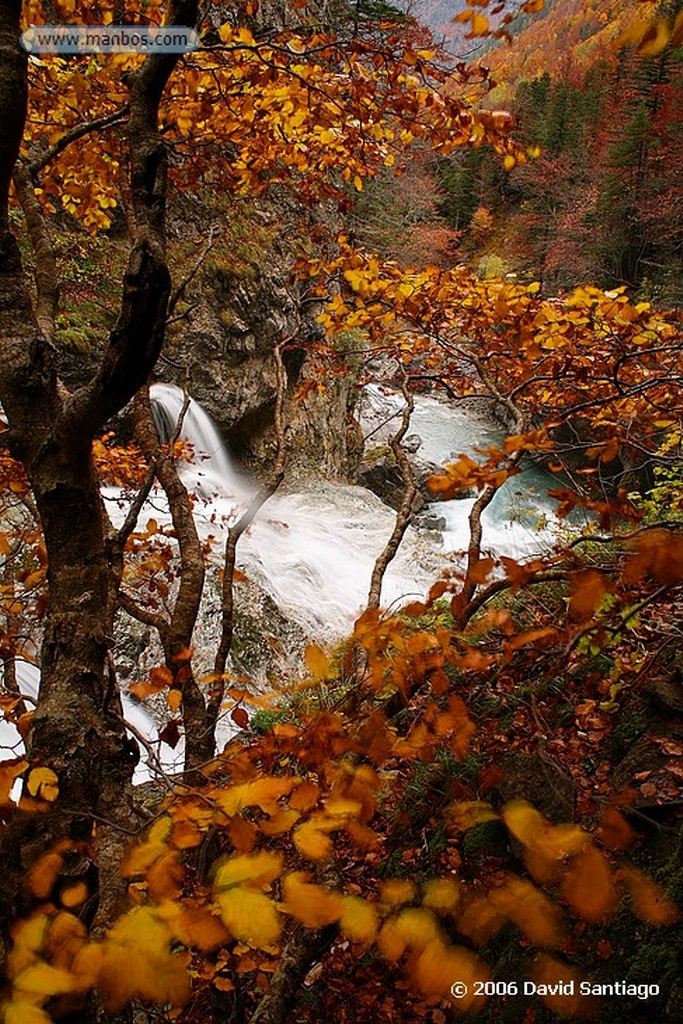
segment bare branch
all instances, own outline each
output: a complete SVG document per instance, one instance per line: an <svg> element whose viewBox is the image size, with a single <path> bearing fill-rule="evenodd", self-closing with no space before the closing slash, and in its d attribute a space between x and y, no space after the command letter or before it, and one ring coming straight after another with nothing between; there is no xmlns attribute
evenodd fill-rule
<svg viewBox="0 0 683 1024"><path fill-rule="evenodd" d="M209 236L203 249L196 261L175 289L172 294L169 300L167 312L167 322L176 322L181 317L177 317L171 320L173 313L178 302L182 297L186 289L200 269L212 247L215 240L218 234L218 229L214 224L209 231Z"/></svg>
<svg viewBox="0 0 683 1024"><path fill-rule="evenodd" d="M149 609L141 607L128 595L124 591L119 591L118 596L118 605L129 615L136 620L157 630L163 647L167 648L170 626L169 621L161 615L154 612Z"/></svg>
<svg viewBox="0 0 683 1024"><path fill-rule="evenodd" d="M414 408L414 399L408 389L404 374L401 388L406 404L403 411L401 425L398 431L394 434L389 443L402 475L404 490L400 507L397 514L393 531L384 549L377 558L373 570L367 604L367 608L379 608L383 578L390 563L395 556L411 520L417 494L417 490L409 460L402 446L402 442L409 428L411 418Z"/></svg>
<svg viewBox="0 0 683 1024"><path fill-rule="evenodd" d="M224 673L233 638L234 598L233 581L236 559L236 550L239 539L252 522L263 505L279 486L284 476L286 445L283 414L287 383L287 375L282 359L282 342L273 351L276 374L276 398L274 416L274 425L277 444L277 452L271 479L260 488L239 520L230 528L225 549L222 588L222 619L221 638L214 662L214 681L211 688L207 708L207 720L213 732L217 721L225 690Z"/></svg>

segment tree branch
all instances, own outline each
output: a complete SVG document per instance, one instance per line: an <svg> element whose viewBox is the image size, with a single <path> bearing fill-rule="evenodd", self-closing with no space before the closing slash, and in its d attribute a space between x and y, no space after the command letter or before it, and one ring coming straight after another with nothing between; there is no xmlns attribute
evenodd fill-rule
<svg viewBox="0 0 683 1024"><path fill-rule="evenodd" d="M274 425L277 443L276 459L271 479L260 488L239 520L230 527L225 549L222 586L222 616L221 637L215 658L213 672L214 676L207 707L207 722L214 732L225 691L224 674L228 656L232 645L234 622L234 596L233 579L235 567L237 542L264 504L278 488L284 476L286 449L283 413L287 384L287 375L282 359L282 342L273 351L276 373L276 398L274 416Z"/></svg>
<svg viewBox="0 0 683 1024"><path fill-rule="evenodd" d="M382 583L386 571L390 563L395 556L411 520L417 492L410 463L406 453L401 444L409 428L411 416L414 410L414 398L408 390L405 375L401 387L406 404L403 411L401 425L398 431L394 434L389 443L401 472L404 488L401 504L397 514L393 531L384 549L377 558L373 569L367 603L367 608L378 609L380 602Z"/></svg>
<svg viewBox="0 0 683 1024"><path fill-rule="evenodd" d="M59 299L59 280L56 259L46 219L39 201L36 196L32 178L25 164L19 160L16 166L13 177L16 192L23 211L30 240L34 255L35 275L37 291L36 316L37 323L48 342L54 341Z"/></svg>
<svg viewBox="0 0 683 1024"><path fill-rule="evenodd" d="M202 546L193 517L191 497L181 479L174 459L172 445L165 450L160 443L152 413L149 395L149 389L145 387L137 393L134 404L136 434L146 459L155 469L156 475L167 497L179 550L181 564L179 589L175 599L164 647L166 661L175 678L184 675L178 680L182 689L187 765L193 767L204 761L213 754L213 738L207 736L204 699L192 674L190 658L184 658L179 665L176 656L189 647L200 607L205 575ZM186 394L184 409L189 400Z"/></svg>
<svg viewBox="0 0 683 1024"><path fill-rule="evenodd" d="M44 151L38 154L26 163L26 170L31 178L35 178L49 163L72 143L85 136L104 129L125 123L129 108L127 102L119 110L91 121L78 124L68 131Z"/></svg>
<svg viewBox="0 0 683 1024"><path fill-rule="evenodd" d="M108 340L99 368L92 380L78 390L66 404L55 431L66 436L92 435L109 418L127 403L144 384L159 355L164 338L167 306L171 288L165 250L165 222L167 179L167 151L158 129L158 109L163 92L179 58L178 54L156 53L147 56L140 68L130 76L131 88L127 129L131 184L131 201L135 225L135 235L124 280L121 312ZM168 25L195 25L199 4L190 0L179 0L170 6Z"/></svg>

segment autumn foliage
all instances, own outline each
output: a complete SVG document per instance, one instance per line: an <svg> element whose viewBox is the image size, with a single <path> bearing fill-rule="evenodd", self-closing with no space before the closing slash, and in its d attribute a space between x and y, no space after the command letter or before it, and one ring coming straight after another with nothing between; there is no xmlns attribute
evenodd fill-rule
<svg viewBox="0 0 683 1024"><path fill-rule="evenodd" d="M34 708L16 683L19 661L55 663L55 550L44 526L47 487L35 485L51 444L73 442L64 420L106 373L116 382L126 317L113 329L98 376L73 398L54 386L57 433L31 458L9 381L8 426L0 455L0 655L4 668L0 707L25 742L25 752L0 762L0 806L7 843L22 835L21 880L5 965L5 1024L44 1024L89 1013L95 997L106 1016L133 1004L167 1021L314 1019L298 992L321 966L330 979L318 1005L331 1020L358 980L359 1023L401 992L400 1020L443 1022L446 1012L483 1009L509 935L521 975L546 985L587 977L581 962L611 959L610 927L668 929L681 921L665 882L644 870L639 853L648 822L674 818L681 796L680 733L660 721L647 740L658 757L612 778L609 752L626 709L641 702L644 678L670 675L683 572L679 467L682 441L681 316L618 287L605 291L587 284L559 297L543 296L539 283L478 276L465 266L414 266L369 252L337 225L317 225L314 250L301 252L295 272L306 301L318 303L324 340L309 344L306 358L332 375L348 373L342 337L360 339L359 385L384 365L405 396L432 388L453 399L485 402L504 422L501 441L475 453L462 453L430 477L429 489L443 500L474 493L467 550L456 553L424 599L391 611L370 606L334 651L309 644L299 678L283 681L279 697L255 693L224 669L231 641L235 547L247 522L229 533L222 570L222 668L200 675L194 628L210 545L201 542L176 464L191 453L154 435L145 387L135 397L136 444L99 431L73 459L95 485L120 487L133 511L117 531L98 506L111 626L118 609L156 629L163 657L128 693L165 705L164 743L187 739L187 772L171 777L157 770L156 791L139 801L130 782L138 746L125 738L111 635L104 638L92 732L107 752L118 741L127 758L125 779L113 785L99 765L96 786L123 794L115 822L88 805L69 772L71 739L45 721L43 696ZM353 19L328 32L304 4L295 28L278 35L259 24L254 3L232 20L200 23L204 46L186 57L163 87L157 118L173 189L243 196L290 188L307 208L335 198L346 213L372 177L405 167L411 146L448 156L456 147L491 145L501 168L523 170L537 155L515 138L509 117L470 105L471 68L455 74L418 27L379 17L361 32ZM55 349L60 331L42 304L50 225L67 216L73 229L97 234L127 215L138 247L124 278L124 303L146 258L166 288L165 239L147 184L128 172L131 91L155 62L137 55L34 60L29 68L31 103L15 180L13 218L30 224L43 338ZM481 515L498 491L532 459L545 466L562 523L556 546L525 559L498 556L482 540ZM570 781L573 805L566 814L543 812L531 792L510 793L502 753L524 757ZM473 0L459 18L473 38L507 33L507 13ZM77 23L112 22L114 7L62 1L56 13ZM172 525L140 515L155 478L169 497ZM655 25L630 39L641 51L671 44L679 25ZM546 1007L567 1015L592 1012L592 1003L547 993ZM218 710L231 715L236 735L216 753L212 730ZM279 393L276 408L278 484L286 446ZM23 4L24 24L48 21L47 4ZM282 386L282 357L297 341L284 337L274 356ZM162 316L183 297L160 288ZM158 23L168 5L150 3L144 16ZM483 206L475 216L482 233L491 227ZM206 746L189 747L200 724Z"/></svg>

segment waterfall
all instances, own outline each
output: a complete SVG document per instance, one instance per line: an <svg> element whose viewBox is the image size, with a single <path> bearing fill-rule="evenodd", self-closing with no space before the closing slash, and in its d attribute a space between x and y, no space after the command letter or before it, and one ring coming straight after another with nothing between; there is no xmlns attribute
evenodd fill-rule
<svg viewBox="0 0 683 1024"><path fill-rule="evenodd" d="M373 494L362 487L322 482L306 485L295 493L277 493L268 500L239 542L237 563L240 570L266 591L286 616L298 624L313 638L326 642L345 636L366 601L373 565L393 530L396 515ZM223 541L227 529L244 508L256 488L234 466L214 424L198 403L190 399L179 436L192 448L193 460L182 462L181 473L188 488L202 499L195 507L200 532ZM386 605L423 596L447 564L452 564L468 544L468 517L474 498L435 502L427 509L442 526L441 531L410 528L385 577L381 602ZM524 557L550 541L547 524L554 518L552 503L543 492L545 480L540 472L532 469L510 479L483 514L484 547L513 557ZM417 395L410 431L420 437L419 457L440 465L462 452L473 453L499 441L503 432L481 413ZM394 432L404 404L401 394L371 385L364 392L362 420L366 433L384 440ZM182 390L172 385L155 384L151 390L153 408L166 437L172 436L185 401ZM153 507L157 518L165 500L157 494Z"/></svg>
<svg viewBox="0 0 683 1024"><path fill-rule="evenodd" d="M215 495L230 496L246 502L256 488L235 469L214 423L199 403L190 397L184 415L185 395L181 389L171 384L157 383L150 387L150 400L155 421L161 440L166 443L176 432L182 415L182 422L177 438L191 449L190 458L183 460L182 472L189 490L203 497Z"/></svg>
<svg viewBox="0 0 683 1024"><path fill-rule="evenodd" d="M286 618L300 625L308 637L323 642L337 641L350 631L355 617L365 607L372 570L394 527L395 515L378 497L362 487L320 481L292 493L277 493L269 498L238 543L238 568L272 598ZM218 569L228 528L246 506L257 487L234 467L214 423L197 402L189 399L178 437L191 449L180 463L180 474L197 499L194 510L200 534L215 541L212 558ZM423 596L443 570L456 564L468 542L468 517L473 497L431 504L430 511L443 525L440 531L410 527L383 580L382 604L386 607ZM551 530L535 528L539 520L553 518L552 506L544 492L545 478L532 468L506 482L483 515L484 547L499 554L528 555L550 541ZM476 453L476 449L497 443L503 432L470 408L455 408L428 397L416 396L410 431L420 437L419 457L440 465L462 452ZM124 691L121 696L125 719L154 750L164 771L172 773L182 770L184 750L182 737L174 750L159 741L159 725L148 711ZM370 386L365 390L362 413L364 430L381 444L394 432L403 407L402 395ZM181 388L157 383L150 390L153 411L162 439L173 437L186 400ZM40 671L31 662L17 660L17 678L23 694L37 698ZM0 720L0 745L5 757L23 753L24 743L13 724ZM142 525L151 514L161 523L171 522L165 494L154 490L140 517ZM123 521L131 498L118 489L107 488L103 493L115 525ZM155 775L155 764L143 747L133 781L142 783ZM228 718L220 722L219 750L235 730Z"/></svg>
<svg viewBox="0 0 683 1024"><path fill-rule="evenodd" d="M500 488L482 515L483 548L497 554L517 558L528 557L553 542L556 524L555 505L546 492L557 484L545 470L529 465ZM427 462L441 466L463 454L481 458L481 450L500 444L505 432L476 407L477 399L468 399L465 406L454 406L417 394L409 431L420 438L418 457ZM384 442L397 430L404 405L403 397L395 391L369 384L364 390L361 405L361 421L365 435L372 438L370 444ZM424 510L424 516L443 524L436 542L444 553L466 551L469 541L469 517L475 498L462 497L446 501L435 501Z"/></svg>

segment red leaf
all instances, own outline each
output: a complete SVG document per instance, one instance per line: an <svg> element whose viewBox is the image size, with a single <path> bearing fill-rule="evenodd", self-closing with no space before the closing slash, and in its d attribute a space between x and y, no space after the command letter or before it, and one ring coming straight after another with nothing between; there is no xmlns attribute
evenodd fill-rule
<svg viewBox="0 0 683 1024"><path fill-rule="evenodd" d="M171 719L159 734L159 739L171 747L171 748L175 748L180 738L180 731L178 723Z"/></svg>
<svg viewBox="0 0 683 1024"><path fill-rule="evenodd" d="M249 717L246 711L242 708L236 706L231 713L231 719L241 728L246 728L249 724Z"/></svg>

